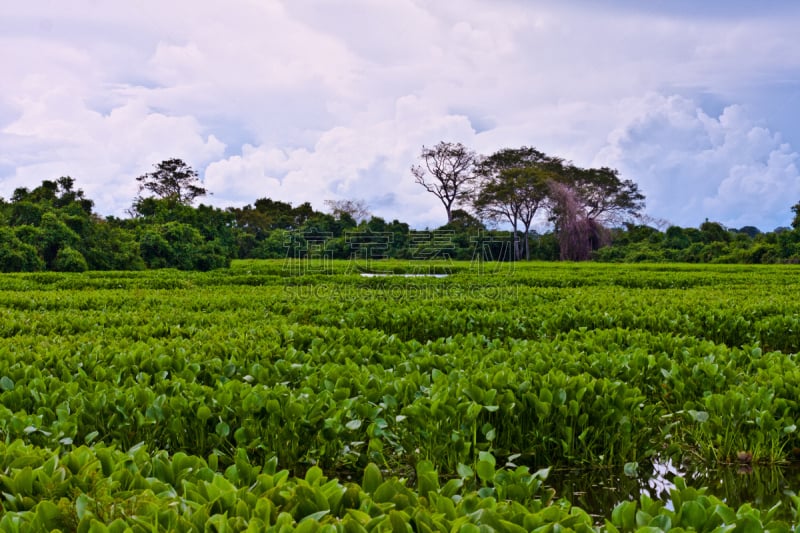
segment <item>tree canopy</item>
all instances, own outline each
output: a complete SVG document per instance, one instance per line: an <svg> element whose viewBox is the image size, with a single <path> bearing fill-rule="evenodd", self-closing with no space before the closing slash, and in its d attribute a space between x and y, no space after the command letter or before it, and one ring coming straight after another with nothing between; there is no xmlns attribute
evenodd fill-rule
<svg viewBox="0 0 800 533"><path fill-rule="evenodd" d="M481 179L473 194L472 204L477 216L492 221L504 220L511 224L514 235L514 248L515 258L519 258L520 252L518 241L518 225L522 223L524 236L523 245L526 258L530 259L530 249L528 236L532 222L540 208L544 206L548 198L548 181L556 178L555 170L560 166L560 159L549 157L534 148L524 147L517 149L503 149L481 160L476 166L476 173Z"/></svg>
<svg viewBox="0 0 800 533"><path fill-rule="evenodd" d="M139 190L140 196L136 199L135 204L140 203L143 198L140 194L146 191L150 192L155 198L167 200L172 203L186 205L191 205L196 198L207 195L208 191L203 187L195 170L181 159L175 158L166 160L154 165L155 170L135 178L139 183Z"/></svg>
<svg viewBox="0 0 800 533"><path fill-rule="evenodd" d="M265 197L243 207L218 208L193 202L206 191L189 165L179 160L168 160L156 165L156 171L137 178L141 189L131 218L102 217L93 212L94 204L69 176L43 181L33 189L19 187L8 201L0 199L0 272L48 270L67 271L166 268L205 270L227 266L232 259L301 257L311 253L333 259L350 259L367 251L385 257L423 259L437 255L474 260L477 252L504 260L524 258L545 260L660 261L774 263L800 261L800 201L791 207L794 228L783 227L767 233L749 225L737 230L707 219L696 228L682 228L642 215L644 196L633 181L621 178L616 170L608 168L584 169L530 147L506 148L483 158L453 142L422 150L431 159L417 171L449 208L447 225L415 231L407 224L370 215L363 200L326 201L327 212L316 211L309 201L297 205ZM542 233L530 229L537 221L551 226Z"/></svg>

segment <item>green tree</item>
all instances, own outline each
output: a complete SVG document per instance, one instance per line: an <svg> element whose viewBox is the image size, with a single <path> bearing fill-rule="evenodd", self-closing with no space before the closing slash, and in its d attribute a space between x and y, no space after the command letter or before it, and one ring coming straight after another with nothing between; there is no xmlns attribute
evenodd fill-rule
<svg viewBox="0 0 800 533"><path fill-rule="evenodd" d="M702 233L704 242L708 243L717 242L729 242L731 239L731 233L723 226L719 223L709 221L707 218L700 226L700 230Z"/></svg>
<svg viewBox="0 0 800 533"><path fill-rule="evenodd" d="M511 224L514 238L514 251L515 259L519 259L521 253L518 236L518 225L522 223L524 239L524 251L526 259L530 259L530 227L537 212L545 205L549 193L548 182L556 177L554 170L560 168L561 160L552 158L530 146L517 149L503 149L480 161L476 166L476 174L482 179L473 196L473 207L480 217L493 221L504 220Z"/></svg>
<svg viewBox="0 0 800 533"><path fill-rule="evenodd" d="M606 167L585 169L572 165L566 165L557 173L558 181L570 187L574 192L579 208L588 219L602 224L621 223L639 216L644 208L644 195L640 192L637 184L631 180L620 179L618 170Z"/></svg>
<svg viewBox="0 0 800 533"><path fill-rule="evenodd" d="M557 232L562 249L561 259L583 260L588 259L592 251L604 244L606 234L605 225L621 223L640 216L644 205L644 196L633 181L620 179L618 171L606 167L585 169L572 165L564 165L557 173L557 179L550 181L551 220L555 222Z"/></svg>
<svg viewBox="0 0 800 533"><path fill-rule="evenodd" d="M86 260L80 252L69 246L59 249L53 261L52 268L57 271L66 272L83 272L88 270L88 265Z"/></svg>
<svg viewBox="0 0 800 533"><path fill-rule="evenodd" d="M191 205L196 198L207 195L208 191L202 185L195 170L181 159L173 158L161 162L155 165L155 170L135 178L139 183L139 197L135 199L133 209L135 213L139 213L139 205L145 198L141 194L146 191L152 194L156 198L168 200L170 204Z"/></svg>
<svg viewBox="0 0 800 533"><path fill-rule="evenodd" d="M226 254L225 250L218 242L206 240L198 229L188 224L177 222L167 222L169 223L148 226L143 230L139 239L141 256L149 268L176 268L182 270L208 270L227 267L230 263L230 259Z"/></svg>
<svg viewBox="0 0 800 533"><path fill-rule="evenodd" d="M133 231L127 230L105 220L100 220L92 225L88 235L82 241L83 254L90 270L141 270L146 267L140 252L140 248Z"/></svg>
<svg viewBox="0 0 800 533"><path fill-rule="evenodd" d="M42 232L42 238L40 242L40 251L41 255L49 269L53 269L55 260L60 250L69 247L76 251L80 247L81 237L61 220L60 220L55 212L46 212L42 217L40 228Z"/></svg>
<svg viewBox="0 0 800 533"><path fill-rule="evenodd" d="M9 227L0 227L0 272L27 272L43 270L45 266L35 247L20 240L13 229Z"/></svg>
<svg viewBox="0 0 800 533"><path fill-rule="evenodd" d="M794 217L791 224L794 229L800 229L800 201L791 207L791 209L794 213Z"/></svg>

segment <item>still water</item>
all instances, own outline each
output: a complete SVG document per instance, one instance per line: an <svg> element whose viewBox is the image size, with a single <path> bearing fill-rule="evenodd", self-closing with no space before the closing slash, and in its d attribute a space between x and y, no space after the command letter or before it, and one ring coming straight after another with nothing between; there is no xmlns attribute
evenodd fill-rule
<svg viewBox="0 0 800 533"><path fill-rule="evenodd" d="M638 500L641 493L662 501L670 508L670 490L675 488L673 481L676 476L684 477L688 486L697 488L708 487L706 494L716 496L734 509L745 503L750 503L754 508L767 509L782 501L779 517L789 519L793 517L793 504L789 496L800 491L800 466L796 464L786 466L734 465L712 468L695 468L679 467L668 461L651 465L641 465L635 477L627 476L622 468L550 470L546 485L556 490L555 499L564 498L598 518L609 518L614 507L623 500Z"/></svg>

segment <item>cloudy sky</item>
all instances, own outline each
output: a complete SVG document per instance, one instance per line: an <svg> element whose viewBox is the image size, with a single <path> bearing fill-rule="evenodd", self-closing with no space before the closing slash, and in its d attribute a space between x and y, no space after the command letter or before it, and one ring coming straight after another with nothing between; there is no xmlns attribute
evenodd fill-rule
<svg viewBox="0 0 800 533"><path fill-rule="evenodd" d="M647 214L674 224L697 227L706 217L734 228L752 224L766 231L790 223L790 206L800 200L800 38L800 3L792 1L697 0L273 0L187 1L35 0L0 4L0 196L9 198L14 189L69 174L94 201L99 214L123 216L137 192L135 179L163 159L179 157L197 169L213 196L204 201L221 207L245 205L262 196L324 208L324 199L365 199L376 215L404 220L419 228L444 224L444 208L409 174L422 146L457 140L485 155L503 147L533 146L583 166L611 166L639 184L647 198Z"/></svg>

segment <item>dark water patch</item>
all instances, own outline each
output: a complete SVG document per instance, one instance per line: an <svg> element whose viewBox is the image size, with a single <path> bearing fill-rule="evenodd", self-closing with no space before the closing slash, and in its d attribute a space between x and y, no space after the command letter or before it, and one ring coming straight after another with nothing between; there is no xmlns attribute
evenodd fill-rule
<svg viewBox="0 0 800 533"><path fill-rule="evenodd" d="M707 487L707 495L716 497L735 509L746 503L757 509L768 509L780 502L781 506L776 518L791 519L794 515L794 504L791 497L800 490L800 466L795 464L786 466L764 465L728 465L716 467L695 467L677 466L669 461L639 466L635 472L620 467L597 469L552 469L545 484L556 491L556 498L564 498L573 505L578 506L599 520L610 517L615 506L621 502L638 500L642 494L665 503L666 507L672 509L670 491L675 489L675 477L683 477L688 487L698 488Z"/></svg>

